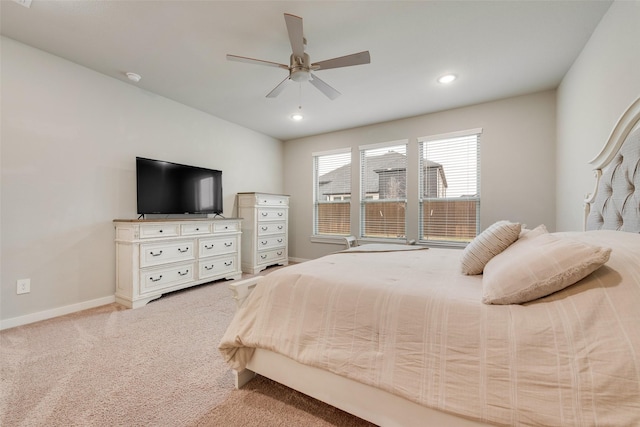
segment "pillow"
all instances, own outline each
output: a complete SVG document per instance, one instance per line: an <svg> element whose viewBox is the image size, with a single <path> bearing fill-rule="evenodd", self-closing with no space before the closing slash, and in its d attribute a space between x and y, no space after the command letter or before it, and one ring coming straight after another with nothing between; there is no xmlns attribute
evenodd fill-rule
<svg viewBox="0 0 640 427"><path fill-rule="evenodd" d="M474 275L481 274L485 266L489 260L504 250L517 239L521 230L521 225L518 223L512 223L508 221L498 221L486 229L479 235L474 238L464 250L461 259L461 272L466 275Z"/></svg>
<svg viewBox="0 0 640 427"><path fill-rule="evenodd" d="M483 303L488 304L519 304L534 300L566 288L590 274L608 261L611 249L592 245L568 238L562 238L546 233L530 239L522 240L488 262L484 270L483 283Z"/></svg>
<svg viewBox="0 0 640 427"><path fill-rule="evenodd" d="M545 226L546 225L542 224L533 229L528 229L523 227L519 235L519 236L518 240L525 239L530 239L539 235L548 233L548 231Z"/></svg>

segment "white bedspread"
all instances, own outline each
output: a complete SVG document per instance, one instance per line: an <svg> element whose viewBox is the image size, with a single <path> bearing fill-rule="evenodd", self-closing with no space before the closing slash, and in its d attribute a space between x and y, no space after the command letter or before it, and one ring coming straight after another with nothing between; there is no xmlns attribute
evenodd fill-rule
<svg viewBox="0 0 640 427"><path fill-rule="evenodd" d="M591 275L563 291L525 305L498 306L481 304L482 276L465 276L459 273L459 249L370 253L339 253L275 271L262 280L237 313L220 344L220 350L234 369L243 370L255 346L280 353L293 359L383 389L429 407L496 424L512 425L621 426L640 425L640 235L609 231L563 234L613 248L609 262Z"/></svg>

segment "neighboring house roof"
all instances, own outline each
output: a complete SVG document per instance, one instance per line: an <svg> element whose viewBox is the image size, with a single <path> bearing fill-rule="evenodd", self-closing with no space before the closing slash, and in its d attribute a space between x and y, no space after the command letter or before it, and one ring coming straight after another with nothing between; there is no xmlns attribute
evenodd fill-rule
<svg viewBox="0 0 640 427"><path fill-rule="evenodd" d="M374 194L379 193L379 186L380 180L378 174L382 172L402 171L406 171L406 155L394 151L390 151L382 155L368 157L366 162L367 172L366 194Z"/></svg>
<svg viewBox="0 0 640 427"><path fill-rule="evenodd" d="M320 193L324 195L329 195L346 194L351 192L350 186L351 180L351 163L349 163L331 171L319 177L319 185Z"/></svg>
<svg viewBox="0 0 640 427"><path fill-rule="evenodd" d="M406 170L406 155L393 151L391 151L382 155L369 157L366 163L367 172L366 176L368 177L365 188L367 194L374 194L379 192L379 178L378 176L380 172L397 170ZM351 192L351 164L349 163L331 171L319 177L319 187L321 194L326 195L347 194ZM446 185L446 181L442 165L426 159L425 168L438 168L444 184Z"/></svg>

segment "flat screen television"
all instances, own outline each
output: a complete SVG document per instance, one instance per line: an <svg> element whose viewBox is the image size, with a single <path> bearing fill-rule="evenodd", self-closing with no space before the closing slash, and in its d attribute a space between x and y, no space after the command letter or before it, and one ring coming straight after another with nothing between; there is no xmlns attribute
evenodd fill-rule
<svg viewBox="0 0 640 427"><path fill-rule="evenodd" d="M138 214L222 214L223 208L222 171L144 158L136 157L137 205Z"/></svg>

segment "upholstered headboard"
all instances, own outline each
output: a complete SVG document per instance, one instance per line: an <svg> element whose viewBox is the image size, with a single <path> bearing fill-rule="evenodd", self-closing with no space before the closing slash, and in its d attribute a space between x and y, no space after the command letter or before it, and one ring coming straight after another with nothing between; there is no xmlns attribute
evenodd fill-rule
<svg viewBox="0 0 640 427"><path fill-rule="evenodd" d="M585 230L606 229L640 233L640 97L627 110L619 120L604 148L590 163L594 166L596 178L596 187L593 193L587 196L585 203Z"/></svg>

